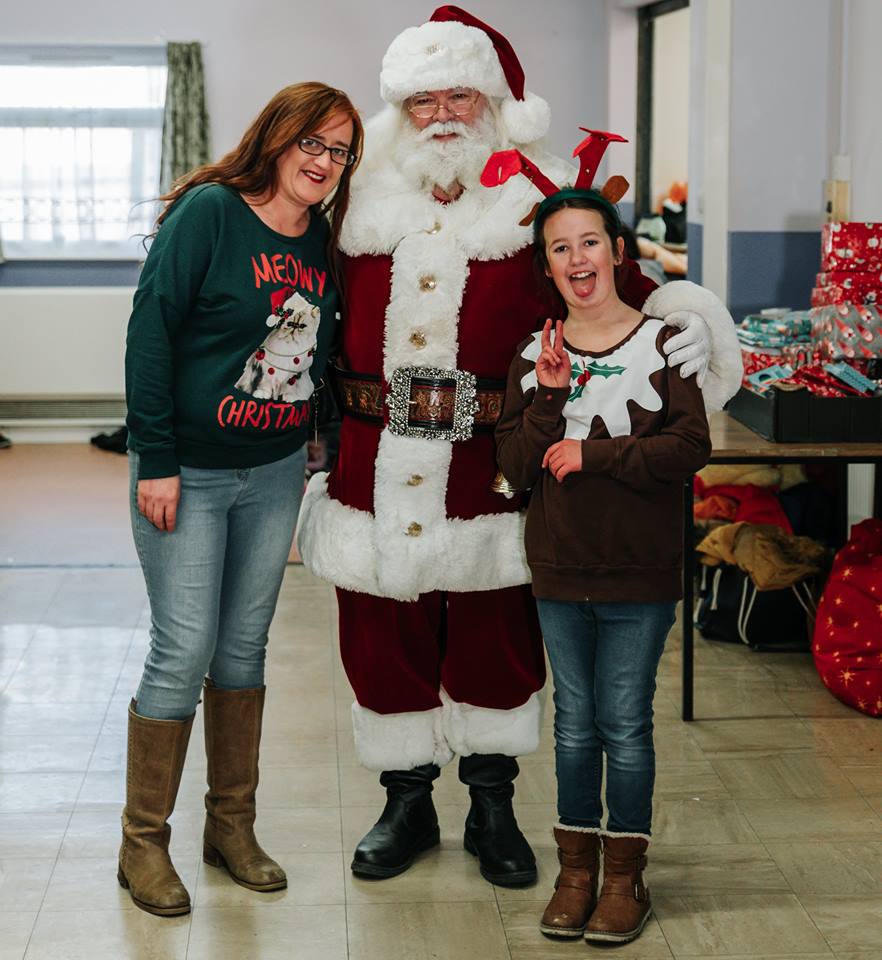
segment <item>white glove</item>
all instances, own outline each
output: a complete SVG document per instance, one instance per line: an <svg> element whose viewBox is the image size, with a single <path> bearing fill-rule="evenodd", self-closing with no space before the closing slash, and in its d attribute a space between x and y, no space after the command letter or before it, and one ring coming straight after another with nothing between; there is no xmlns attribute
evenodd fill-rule
<svg viewBox="0 0 882 960"><path fill-rule="evenodd" d="M697 374L697 381L699 388L703 385L708 369L711 352L711 336L709 327L701 315L692 311L684 310L670 313L664 319L666 324L679 328L681 332L667 340L663 347L670 367L680 366L680 376L686 378L693 374Z"/></svg>

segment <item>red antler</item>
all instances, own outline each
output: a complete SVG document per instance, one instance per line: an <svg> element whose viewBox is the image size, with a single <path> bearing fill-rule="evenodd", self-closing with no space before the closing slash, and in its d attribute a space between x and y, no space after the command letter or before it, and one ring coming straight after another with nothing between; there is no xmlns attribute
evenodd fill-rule
<svg viewBox="0 0 882 960"><path fill-rule="evenodd" d="M590 189L592 185L598 167L605 151L610 142L628 142L627 139L617 134L603 131L592 130L580 127L580 129L589 134L573 151L573 157L579 157L580 170L574 186L578 189Z"/></svg>
<svg viewBox="0 0 882 960"><path fill-rule="evenodd" d="M515 149L493 153L488 160L479 180L484 187L498 186L506 182L511 176L520 173L527 177L546 197L559 192L560 188L542 173L536 165Z"/></svg>

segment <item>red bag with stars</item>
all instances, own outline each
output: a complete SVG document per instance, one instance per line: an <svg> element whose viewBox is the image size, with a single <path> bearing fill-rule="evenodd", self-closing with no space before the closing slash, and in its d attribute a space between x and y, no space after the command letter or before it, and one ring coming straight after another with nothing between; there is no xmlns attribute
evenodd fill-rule
<svg viewBox="0 0 882 960"><path fill-rule="evenodd" d="M830 576L818 609L813 642L814 661L820 677L829 690L841 701L868 715L882 717L882 520L868 519L854 526L849 541L836 556Z"/></svg>

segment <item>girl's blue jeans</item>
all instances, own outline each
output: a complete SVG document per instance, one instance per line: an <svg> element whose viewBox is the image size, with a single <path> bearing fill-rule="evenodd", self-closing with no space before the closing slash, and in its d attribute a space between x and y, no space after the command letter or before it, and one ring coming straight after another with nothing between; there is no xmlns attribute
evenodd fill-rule
<svg viewBox="0 0 882 960"><path fill-rule="evenodd" d="M136 699L138 715L156 719L184 719L194 713L206 675L221 689L246 689L263 686L266 643L290 549L303 490L306 447L281 460L249 469L213 469L181 468L181 496L174 533L159 531L137 509L137 455L130 453L130 502L134 540L145 578L151 611L150 646Z"/></svg>
<svg viewBox="0 0 882 960"><path fill-rule="evenodd" d="M607 832L650 835L655 768L652 703L656 685L656 672L668 633L675 620L675 603L567 602L538 599L537 607L554 679L555 722L554 727L559 820L562 825L600 828L603 812L601 789L604 752L607 760L606 778Z"/></svg>

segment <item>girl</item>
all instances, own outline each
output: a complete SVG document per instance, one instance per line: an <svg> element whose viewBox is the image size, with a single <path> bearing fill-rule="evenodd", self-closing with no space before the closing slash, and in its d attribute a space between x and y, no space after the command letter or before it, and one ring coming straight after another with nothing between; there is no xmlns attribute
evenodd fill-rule
<svg viewBox="0 0 882 960"><path fill-rule="evenodd" d="M270 101L234 149L218 163L199 168L169 193L136 293L128 331L126 368L133 532L151 606L151 643L139 689L129 708L127 783L118 879L141 909L165 917L189 912L190 899L168 856L169 828L196 706L203 695L208 785L203 851L205 863L226 868L235 882L259 892L284 888L286 873L260 847L253 832L264 687L265 648L304 486L305 448L313 390L322 373L332 339L339 302L334 257L361 140L361 123L346 94L318 82L287 86Z"/></svg>
<svg viewBox="0 0 882 960"><path fill-rule="evenodd" d="M685 379L667 367L662 347L671 330L661 320L642 315L618 298L615 271L623 256L621 226L615 207L599 192L587 189L565 189L545 198L534 221L534 259L567 314L552 333L552 322L520 345L510 369L503 412L496 430L499 465L506 479L518 490L532 489L526 523L526 551L555 687L555 744L559 822L554 830L562 870L539 928L548 935L625 943L639 935L652 910L642 875L650 836L654 771L652 705L657 667L681 592L682 484L709 459L710 445L702 397L694 376ZM601 783L605 753L607 825L602 829ZM597 901L600 843L604 857L604 883Z"/></svg>

